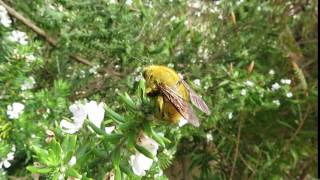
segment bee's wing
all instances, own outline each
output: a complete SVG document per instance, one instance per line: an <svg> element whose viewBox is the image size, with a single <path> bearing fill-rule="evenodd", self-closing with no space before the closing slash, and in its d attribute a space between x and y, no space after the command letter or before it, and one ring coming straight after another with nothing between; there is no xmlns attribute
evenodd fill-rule
<svg viewBox="0 0 320 180"><path fill-rule="evenodd" d="M211 113L208 107L201 97L195 93L191 87L182 79L181 80L182 83L188 91L189 93L190 99L193 105L194 105L199 109L208 115L212 114Z"/></svg>
<svg viewBox="0 0 320 180"><path fill-rule="evenodd" d="M199 120L193 111L193 110L190 104L185 100L176 92L171 88L167 86L162 83L158 83L160 84L157 84L159 90L163 96L169 100L170 102L176 109L181 115L181 116L194 126L197 127L200 125Z"/></svg>

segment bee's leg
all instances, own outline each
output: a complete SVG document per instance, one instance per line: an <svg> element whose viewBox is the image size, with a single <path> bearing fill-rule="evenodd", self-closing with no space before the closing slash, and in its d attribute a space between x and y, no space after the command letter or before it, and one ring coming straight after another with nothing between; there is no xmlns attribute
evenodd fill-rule
<svg viewBox="0 0 320 180"><path fill-rule="evenodd" d="M157 100L155 101L157 101L157 105L158 111L160 115L161 118L164 117L163 110L163 104L164 104L163 100L163 96L157 96Z"/></svg>

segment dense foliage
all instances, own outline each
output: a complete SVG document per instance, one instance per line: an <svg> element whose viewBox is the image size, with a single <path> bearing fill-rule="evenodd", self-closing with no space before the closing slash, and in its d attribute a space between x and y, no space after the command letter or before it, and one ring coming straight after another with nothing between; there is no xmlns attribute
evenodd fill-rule
<svg viewBox="0 0 320 180"><path fill-rule="evenodd" d="M104 178L117 179L292 179L317 178L317 168L318 68L318 0L220 1L163 0L157 1L125 0L0 0L0 179L14 178L41 179L100 179ZM182 127L151 118L154 112L153 100L145 97L145 83L141 74L144 67L151 64L159 64L171 67L181 73L194 90L204 98L212 112L209 117L197 111L202 126L196 128L188 124ZM145 164L139 164L141 159Z"/></svg>

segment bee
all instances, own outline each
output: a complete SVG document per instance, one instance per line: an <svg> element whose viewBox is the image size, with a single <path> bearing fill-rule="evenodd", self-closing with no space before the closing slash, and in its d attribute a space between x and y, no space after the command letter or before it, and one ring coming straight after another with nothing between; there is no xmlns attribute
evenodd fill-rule
<svg viewBox="0 0 320 180"><path fill-rule="evenodd" d="M143 76L146 82L146 92L147 96L151 97L155 97L156 103L158 110L160 118L171 122L176 123L184 119L189 123L198 128L200 124L198 118L195 114L191 105L189 101L200 110L208 115L212 114L211 113L208 107L202 98L198 95L195 92L173 69L164 66L156 65L151 65L144 68L143 72Z"/></svg>

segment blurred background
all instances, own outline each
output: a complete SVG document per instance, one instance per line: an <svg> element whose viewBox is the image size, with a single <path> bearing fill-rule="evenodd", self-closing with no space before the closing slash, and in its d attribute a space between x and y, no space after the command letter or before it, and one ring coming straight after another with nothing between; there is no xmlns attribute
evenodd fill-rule
<svg viewBox="0 0 320 180"><path fill-rule="evenodd" d="M47 136L42 129L58 128L60 120L67 115L70 102L84 98L99 99L120 112L126 111L117 101L116 92L126 92L133 97L141 79L143 67L152 64L158 64L170 67L181 73L194 90L204 98L212 112L210 117L197 112L202 124L200 128L189 126L181 128L181 137L177 143L176 151L170 163L163 170L168 179L316 179L318 163L317 159L318 91L318 0L256 0L252 1L240 0L203 1L199 0L161 0L157 1L135 0L0 0L0 135L2 148L0 159L3 165L7 150L13 143L18 149L9 169L0 167L4 179L22 177L26 179L31 178L31 174L25 167L33 163L33 152L28 146L33 143L42 144L40 140ZM86 172L89 178L100 179L108 168L95 168L96 163L104 164L93 158L77 169L81 173ZM24 116L18 120L8 120L7 106L18 101L26 105ZM30 141L32 135L37 137Z"/></svg>

